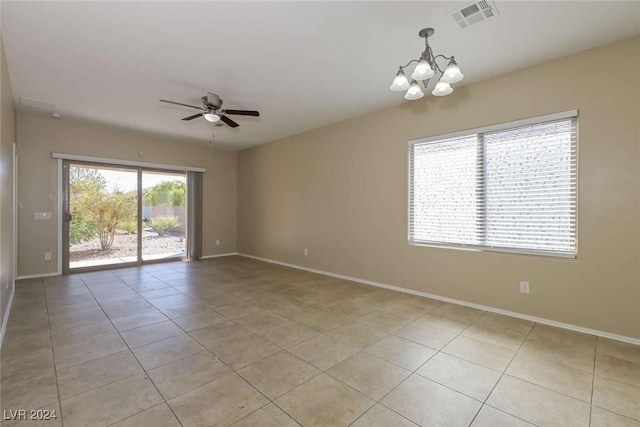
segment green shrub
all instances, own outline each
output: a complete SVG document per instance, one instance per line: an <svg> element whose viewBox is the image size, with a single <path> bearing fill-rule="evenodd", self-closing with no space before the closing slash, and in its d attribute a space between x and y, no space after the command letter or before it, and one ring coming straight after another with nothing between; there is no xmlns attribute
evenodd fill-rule
<svg viewBox="0 0 640 427"><path fill-rule="evenodd" d="M69 235L70 239L70 244L75 245L93 239L97 234L97 225L95 220L75 215L70 223Z"/></svg>
<svg viewBox="0 0 640 427"><path fill-rule="evenodd" d="M166 216L168 217L156 217L151 220L151 227L153 231L157 232L159 236L164 236L169 228L177 227L181 225L177 217L172 217Z"/></svg>
<svg viewBox="0 0 640 427"><path fill-rule="evenodd" d="M120 223L117 228L129 234L136 234L137 230L137 222L133 220L129 220L131 221L127 221Z"/></svg>

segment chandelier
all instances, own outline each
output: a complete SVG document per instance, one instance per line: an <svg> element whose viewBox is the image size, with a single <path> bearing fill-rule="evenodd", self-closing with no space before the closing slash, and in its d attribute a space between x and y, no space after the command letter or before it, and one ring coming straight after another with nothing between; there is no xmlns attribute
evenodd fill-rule
<svg viewBox="0 0 640 427"><path fill-rule="evenodd" d="M453 56L449 57L442 55L434 55L427 39L434 34L434 28L424 28L419 32L419 36L425 38L425 49L422 53L419 59L410 60L405 66L400 66L396 75L390 88L393 91L407 91L403 98L410 100L416 100L422 98L431 78L435 76L436 72L441 75L433 90L432 94L436 96L446 96L453 92L451 84L461 81L464 77ZM411 83L403 71L414 62L417 63L411 75ZM443 72L437 62L438 59L449 60L448 64Z"/></svg>

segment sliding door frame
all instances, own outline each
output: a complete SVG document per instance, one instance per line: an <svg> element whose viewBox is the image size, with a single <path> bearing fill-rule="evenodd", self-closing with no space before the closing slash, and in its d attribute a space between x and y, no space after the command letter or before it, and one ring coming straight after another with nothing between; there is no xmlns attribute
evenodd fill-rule
<svg viewBox="0 0 640 427"><path fill-rule="evenodd" d="M62 274L70 274L121 268L126 268L150 264L182 260L186 259L186 249L184 256L178 256L147 260L143 260L142 247L142 230L143 226L142 213L143 199L142 176L143 172L151 172L164 173L171 175L185 174L185 186L187 185L186 172L178 169L167 169L143 166L137 166L124 164L95 162L91 161L62 159L62 212L59 213L62 219ZM70 268L70 222L71 218L70 207L70 191L69 170L71 165L75 165L109 169L118 169L136 171L137 189L137 261L74 268ZM187 234L188 227L185 223L185 232L187 240L193 238ZM188 217L188 211L185 217L185 222ZM185 208L187 209L189 204L185 203ZM185 197L188 193L188 188L185 192Z"/></svg>

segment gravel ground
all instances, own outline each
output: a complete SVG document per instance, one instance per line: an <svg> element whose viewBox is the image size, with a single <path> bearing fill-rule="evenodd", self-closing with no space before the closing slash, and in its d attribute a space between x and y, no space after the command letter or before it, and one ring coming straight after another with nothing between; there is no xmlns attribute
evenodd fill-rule
<svg viewBox="0 0 640 427"><path fill-rule="evenodd" d="M72 245L70 249L70 261L73 262L95 259L130 257L135 257L137 249L137 235L117 232L112 246L110 250L106 251L101 250L99 239L95 239L75 245ZM161 237L155 232L151 231L143 230L142 239L143 255L150 255L174 253L184 252L185 248L185 240L179 236L166 235Z"/></svg>

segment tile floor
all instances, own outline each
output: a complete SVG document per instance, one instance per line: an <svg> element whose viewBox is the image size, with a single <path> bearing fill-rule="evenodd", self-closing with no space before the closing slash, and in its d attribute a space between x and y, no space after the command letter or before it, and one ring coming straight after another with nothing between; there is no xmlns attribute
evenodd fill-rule
<svg viewBox="0 0 640 427"><path fill-rule="evenodd" d="M1 384L3 419L18 409L55 411L58 419L31 423L40 426L253 426L511 426L542 425L575 426L640 426L640 347L455 305L237 257L189 263L181 262L25 281L18 283L1 357ZM2 426L31 425L23 421L3 421Z"/></svg>

